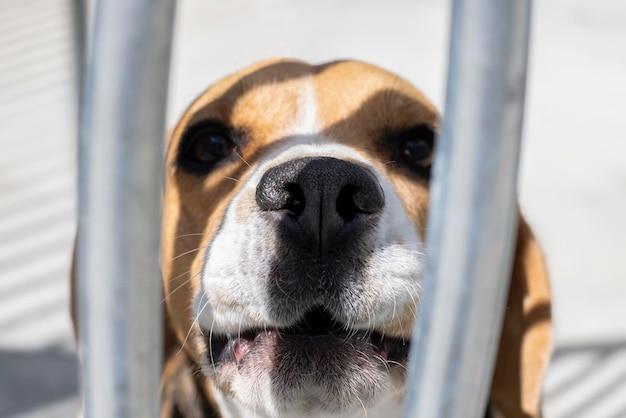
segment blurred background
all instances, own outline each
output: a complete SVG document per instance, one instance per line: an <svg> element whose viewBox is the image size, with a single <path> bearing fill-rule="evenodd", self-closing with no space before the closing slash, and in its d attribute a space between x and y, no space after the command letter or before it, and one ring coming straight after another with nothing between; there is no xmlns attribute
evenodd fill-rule
<svg viewBox="0 0 626 418"><path fill-rule="evenodd" d="M543 0L534 2L527 106L520 184L520 204L545 249L553 283L556 345L545 391L545 411L548 418L577 417L626 418L626 88L626 3L622 0ZM73 417L79 405L76 355L69 316L68 283L72 244L76 225L76 68L72 2L68 0L0 0L0 417ZM233 0L229 1L179 0L177 13L171 79L168 124L172 125L188 103L210 83L257 60L275 56L297 57L315 63L340 58L355 58L374 63L404 76L424 91L441 108L444 99L449 15L449 2L437 0L346 0L339 2L328 0Z"/></svg>

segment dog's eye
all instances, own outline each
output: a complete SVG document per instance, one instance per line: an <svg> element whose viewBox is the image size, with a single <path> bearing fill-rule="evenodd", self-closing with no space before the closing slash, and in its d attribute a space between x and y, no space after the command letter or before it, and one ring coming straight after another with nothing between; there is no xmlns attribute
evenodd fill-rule
<svg viewBox="0 0 626 418"><path fill-rule="evenodd" d="M434 151L435 131L433 127L425 124L422 124L411 127L397 130L389 129L382 135L382 142L384 145L383 153L385 149L391 151L391 156L395 166L401 169L406 173L410 172L424 179L429 179Z"/></svg>
<svg viewBox="0 0 626 418"><path fill-rule="evenodd" d="M219 133L208 130L206 131L202 131L196 134L192 141L190 153L197 162L205 164L213 164L217 161L230 155L233 151L235 147L233 142L227 137Z"/></svg>
<svg viewBox="0 0 626 418"><path fill-rule="evenodd" d="M432 140L428 140L423 138L408 138L402 141L400 145L400 155L406 163L417 166L428 167L432 160Z"/></svg>
<svg viewBox="0 0 626 418"><path fill-rule="evenodd" d="M232 154L236 148L235 144L228 129L221 125L214 123L203 123L191 127L183 136L178 158L178 164L185 170L201 174L209 171L219 162Z"/></svg>

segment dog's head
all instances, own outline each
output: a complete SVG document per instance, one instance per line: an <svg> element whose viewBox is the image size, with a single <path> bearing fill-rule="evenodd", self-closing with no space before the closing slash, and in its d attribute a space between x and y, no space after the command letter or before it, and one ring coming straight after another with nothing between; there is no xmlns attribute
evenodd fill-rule
<svg viewBox="0 0 626 418"><path fill-rule="evenodd" d="M347 413L393 399L401 403L412 329L418 307L425 259L425 235L430 169L439 113L421 92L397 76L370 65L356 62L338 62L317 66L282 60L262 63L229 76L205 91L187 110L173 132L167 155L162 258L168 320L187 354L225 397L262 415L321 413Z"/></svg>
<svg viewBox="0 0 626 418"><path fill-rule="evenodd" d="M291 61L274 61L249 68L212 86L193 103L176 128L168 152L165 215L164 259L165 283L169 311L181 341L221 391L256 410L265 412L323 410L333 412L346 412L401 391L422 278L429 175L438 113L424 95L405 81L376 67L357 62L340 62L317 66Z"/></svg>

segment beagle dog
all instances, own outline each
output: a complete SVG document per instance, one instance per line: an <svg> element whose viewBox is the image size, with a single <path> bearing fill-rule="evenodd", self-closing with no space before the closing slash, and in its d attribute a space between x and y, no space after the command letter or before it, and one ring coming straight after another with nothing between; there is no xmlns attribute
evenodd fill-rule
<svg viewBox="0 0 626 418"><path fill-rule="evenodd" d="M371 65L350 60L317 65L282 59L262 62L224 78L201 94L188 108L171 133L166 158L162 237L162 268L166 307L164 322L166 340L162 387L162 417L401 417L407 377L406 367L428 250L426 236L430 173L439 121L438 111L419 90L398 76ZM527 224L520 218L509 295L489 398L485 400L486 416L516 418L541 416L541 389L551 347L550 290L542 253Z"/></svg>

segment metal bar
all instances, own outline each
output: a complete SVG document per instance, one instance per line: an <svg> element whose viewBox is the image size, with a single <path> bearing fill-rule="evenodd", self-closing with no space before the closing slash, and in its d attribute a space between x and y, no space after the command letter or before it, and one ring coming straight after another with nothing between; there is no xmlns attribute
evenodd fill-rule
<svg viewBox="0 0 626 418"><path fill-rule="evenodd" d="M93 34L82 96L82 107L79 135L79 212L78 269L79 322L85 416L90 418L137 417L153 418L159 416L159 391L162 349L162 314L160 301L162 296L158 256L160 228L160 203L162 179L164 126L171 43L175 4L174 0L106 0L96 4Z"/></svg>
<svg viewBox="0 0 626 418"><path fill-rule="evenodd" d="M516 186L525 89L531 0L454 0L453 4L448 86L442 133L437 146L427 240L429 251L420 317L416 324L411 358L405 416L436 418L479 417L484 416L507 294L518 215L516 200Z"/></svg>

